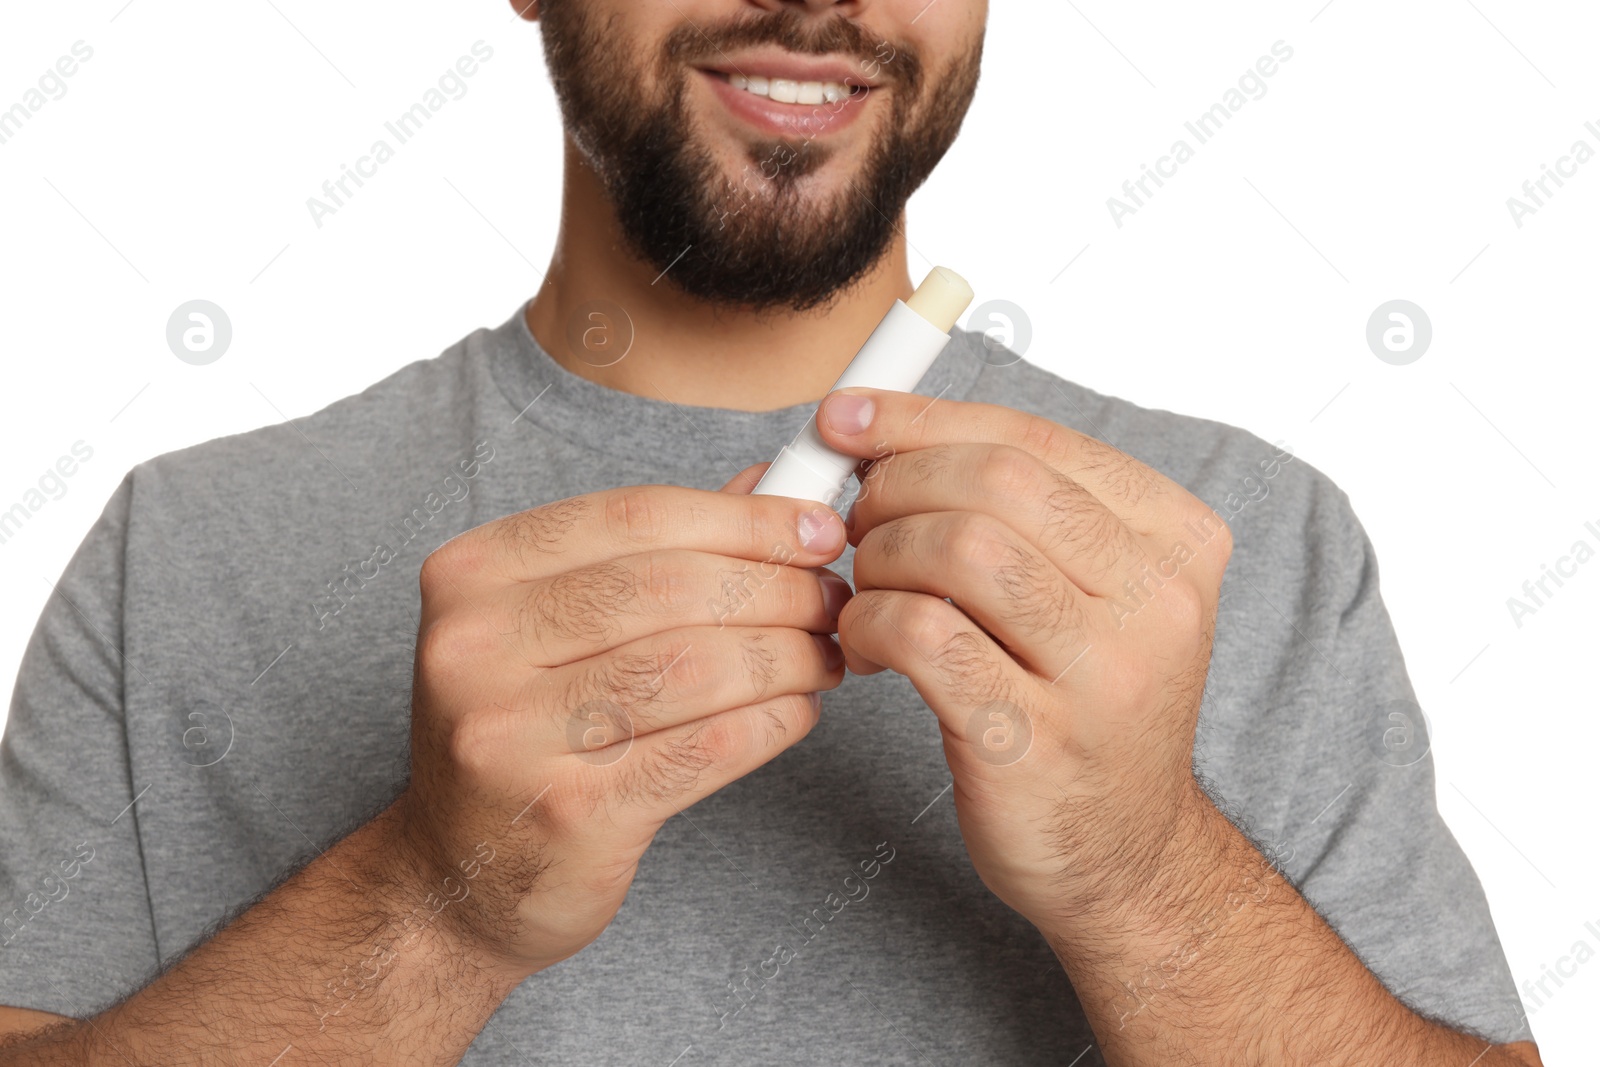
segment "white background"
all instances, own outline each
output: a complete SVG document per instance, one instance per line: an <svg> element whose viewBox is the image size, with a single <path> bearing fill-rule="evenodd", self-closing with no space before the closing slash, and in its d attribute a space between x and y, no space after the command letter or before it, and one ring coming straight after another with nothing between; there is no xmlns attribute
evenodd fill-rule
<svg viewBox="0 0 1600 1067"><path fill-rule="evenodd" d="M1440 807L1483 879L1516 977L1536 980L1581 940L1600 950L1600 874L1594 844L1595 666L1600 559L1588 563L1518 628L1505 602L1581 538L1600 549L1600 488L1595 477L1597 159L1517 228L1505 201L1582 138L1600 150L1600 79L1592 58L1600 17L1590 4L1462 0L1135 5L1084 0L1078 4L1004 3L992 14L984 78L960 142L911 207L914 276L936 259L964 271L984 299L1010 299L1032 320L1031 360L1106 393L1244 426L1331 474L1350 494L1380 554L1383 590L1434 733ZM498 2L309 4L306 0L92 0L74 5L10 5L0 19L0 109L11 105L79 39L95 54L0 152L5 241L0 270L7 376L0 446L0 510L11 507L80 439L94 455L0 552L0 680L6 688L52 581L130 465L172 449L312 411L511 313L536 287L557 226L559 126L536 31ZM452 101L319 231L304 205L481 38L496 51ZM1295 54L1145 207L1116 227L1105 202L1167 148L1279 39ZM1600 1001L1600 959L1530 1010L1548 1062L1578 1062L1589 1049L1580 1025ZM164 341L169 313L195 297L218 302L233 319L234 343L221 361L199 368L176 360ZM1380 363L1364 342L1368 315L1395 297L1422 305L1436 332L1430 350L1409 366Z"/></svg>

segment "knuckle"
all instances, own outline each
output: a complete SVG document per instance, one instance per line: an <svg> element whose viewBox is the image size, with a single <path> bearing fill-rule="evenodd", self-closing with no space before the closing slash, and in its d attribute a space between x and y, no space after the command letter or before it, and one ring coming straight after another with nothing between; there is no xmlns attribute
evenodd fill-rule
<svg viewBox="0 0 1600 1067"><path fill-rule="evenodd" d="M457 537L438 547L423 560L419 573L419 588L424 598L431 598L450 594L480 563L481 551L465 539Z"/></svg>
<svg viewBox="0 0 1600 1067"><path fill-rule="evenodd" d="M1163 593L1162 599L1163 614L1172 628L1180 634L1198 634L1204 631L1209 623L1206 600L1200 589L1191 582L1181 580L1171 584Z"/></svg>
<svg viewBox="0 0 1600 1067"><path fill-rule="evenodd" d="M946 647L962 631L954 625L955 609L938 597L922 594L894 598L899 602L889 609L899 618L898 626L918 648L933 648L941 656Z"/></svg>
<svg viewBox="0 0 1600 1067"><path fill-rule="evenodd" d="M603 526L609 535L621 542L647 544L656 542L665 532L668 518L667 509L656 492L650 487L627 487L613 492L606 500L603 511Z"/></svg>
<svg viewBox="0 0 1600 1067"><path fill-rule="evenodd" d="M1017 438L1021 449L1048 462L1050 458L1064 454L1066 443L1065 431L1059 425L1047 419L1039 417L1025 417L1022 421Z"/></svg>
<svg viewBox="0 0 1600 1067"><path fill-rule="evenodd" d="M452 725L447 736L446 745L450 765L469 780L481 780L491 774L508 748L507 730L503 718L499 714L479 712L465 717Z"/></svg>
<svg viewBox="0 0 1600 1067"><path fill-rule="evenodd" d="M698 581L683 552L656 552L643 556L639 587L652 612L669 617L679 617L705 596L705 590Z"/></svg>
<svg viewBox="0 0 1600 1067"><path fill-rule="evenodd" d="M953 528L943 544L948 566L973 570L980 573L992 572L1014 561L1016 553L1001 521L987 514L976 512L961 512L953 522Z"/></svg>
<svg viewBox="0 0 1600 1067"><path fill-rule="evenodd" d="M1015 506L1016 502L1036 499L1040 494L1038 490L1042 465L1036 457L1021 448L1001 443L990 448L981 463L978 473L979 487L995 503L1008 507Z"/></svg>
<svg viewBox="0 0 1600 1067"><path fill-rule="evenodd" d="M419 667L429 675L450 677L463 675L465 666L481 662L493 649L483 628L477 621L459 614L444 614L430 623L418 634L416 654Z"/></svg>
<svg viewBox="0 0 1600 1067"><path fill-rule="evenodd" d="M747 742L747 732L743 723L736 716L714 715L702 721L685 739L685 751L681 761L683 765L697 773L713 765L724 761L736 755L743 750Z"/></svg>
<svg viewBox="0 0 1600 1067"><path fill-rule="evenodd" d="M726 671L726 664L716 655L714 650L703 647L700 643L675 639L651 655L650 660L661 679L661 695L656 699L664 699L667 690L680 695L698 695L706 693ZM665 680L670 677L670 688Z"/></svg>

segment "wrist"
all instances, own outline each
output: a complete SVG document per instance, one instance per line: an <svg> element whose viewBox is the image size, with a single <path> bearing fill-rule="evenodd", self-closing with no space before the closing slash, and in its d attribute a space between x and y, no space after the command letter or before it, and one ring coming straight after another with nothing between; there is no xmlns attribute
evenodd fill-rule
<svg viewBox="0 0 1600 1067"><path fill-rule="evenodd" d="M405 793L369 824L372 834L363 855L365 876L356 881L369 886L384 903L384 911L400 948L468 975L485 989L502 989L501 998L533 972L511 964L482 937L471 920L484 890L484 867L493 860L494 850L467 850L466 855L450 863L416 840L405 809L412 799Z"/></svg>
<svg viewBox="0 0 1600 1067"><path fill-rule="evenodd" d="M1139 861L1128 865L1115 880L1116 890L1097 898L1093 906L1079 910L1068 920L1036 924L1067 970L1116 971L1125 968L1129 960L1161 961L1154 965L1158 971L1185 965L1200 949L1210 949L1219 932L1237 925L1239 913L1300 900L1277 866L1277 855L1270 847L1265 856L1225 817L1196 784L1195 795L1183 801L1169 823L1170 836L1162 846L1150 848Z"/></svg>
<svg viewBox="0 0 1600 1067"><path fill-rule="evenodd" d="M1062 879L1055 906L1042 915L1028 917L1054 945L1059 940L1100 940L1116 931L1147 929L1152 916L1166 914L1207 893L1210 882L1216 880L1227 846L1222 828L1233 829L1190 774L1163 801L1137 818L1107 819L1103 803L1080 807L1075 821L1092 828L1093 839L1075 843L1073 875Z"/></svg>

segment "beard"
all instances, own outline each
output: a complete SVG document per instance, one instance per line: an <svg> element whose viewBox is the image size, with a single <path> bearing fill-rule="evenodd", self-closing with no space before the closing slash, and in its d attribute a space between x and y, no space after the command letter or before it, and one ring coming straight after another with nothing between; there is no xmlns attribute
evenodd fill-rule
<svg viewBox="0 0 1600 1067"><path fill-rule="evenodd" d="M784 309L800 313L830 304L879 263L891 247L903 208L952 145L977 88L983 35L932 82L912 48L893 41L891 54L854 22L838 17L821 24L789 8L718 25L683 25L668 35L654 59L653 71L628 49L620 26L598 24L585 0L543 0L540 24L547 62L567 133L595 171L613 207L623 240L633 253L678 289L706 303L757 312ZM739 47L772 44L795 53L856 57L888 93L891 110L860 168L827 196L808 196L806 179L834 154L820 140L756 139L747 143L747 167L736 181L724 175L712 147L697 139L686 104L693 67Z"/></svg>

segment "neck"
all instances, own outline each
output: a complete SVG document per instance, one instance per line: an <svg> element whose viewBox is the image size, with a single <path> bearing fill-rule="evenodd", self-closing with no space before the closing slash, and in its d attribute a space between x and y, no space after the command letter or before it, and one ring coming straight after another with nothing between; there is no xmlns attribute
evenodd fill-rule
<svg viewBox="0 0 1600 1067"><path fill-rule="evenodd" d="M801 314L779 311L761 314L705 304L670 285L670 268L665 276L634 257L622 243L615 216L598 181L569 139L565 145L561 224L546 281L525 311L530 331L549 355L572 373L619 391L698 406L764 411L820 400L895 300L913 293L907 265L902 212L894 243L876 267L833 306ZM597 300L624 308L633 328L633 341L624 358L574 350L568 339L570 322L579 321L578 334L591 322L605 330L606 319L591 319L580 308Z"/></svg>

